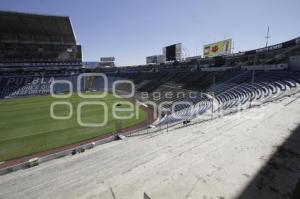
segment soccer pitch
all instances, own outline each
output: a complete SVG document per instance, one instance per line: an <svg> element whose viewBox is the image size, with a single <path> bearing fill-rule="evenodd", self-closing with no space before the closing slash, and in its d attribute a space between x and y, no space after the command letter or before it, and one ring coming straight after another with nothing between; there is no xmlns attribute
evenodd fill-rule
<svg viewBox="0 0 300 199"><path fill-rule="evenodd" d="M122 104L121 102L133 104L127 100L118 98L108 93L105 98L97 99L86 99L80 98L77 94L73 94L69 99L55 99L50 96L38 96L0 101L0 161L4 161L12 159L63 146L76 143L99 136L115 133L118 128L127 128L141 123L147 119L147 113L140 108L135 107L135 111L128 112L120 111L116 111L118 115L124 116L135 115L130 119L115 119L112 114L113 110L113 105L121 103L119 109L131 107L130 105ZM107 105L108 115L107 113L108 121L106 125L102 127L84 127L78 124L77 119L77 108L79 103L84 102L89 102L91 101L103 102ZM101 123L104 119L104 107L97 105L82 106L81 113L82 122L87 123ZM70 102L72 105L73 114L70 119L60 120L53 119L50 115L50 106L54 101L65 102ZM56 116L66 116L70 114L68 106L64 105L56 105L53 110Z"/></svg>

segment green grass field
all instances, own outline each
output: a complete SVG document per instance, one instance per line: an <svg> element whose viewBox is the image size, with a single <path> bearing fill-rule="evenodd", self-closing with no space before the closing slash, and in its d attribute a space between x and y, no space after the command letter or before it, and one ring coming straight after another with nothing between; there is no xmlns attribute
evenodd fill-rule
<svg viewBox="0 0 300 199"><path fill-rule="evenodd" d="M78 124L76 119L78 103L85 101L88 99L83 99L74 94L70 99L55 99L50 96L40 96L0 101L0 161L4 161L27 155L66 145L76 143L88 139L103 135L114 133L118 127L116 119L113 118L112 113L112 105L116 102L128 102L126 99L119 99L110 94L108 94L106 98L100 99L91 99L87 101L103 101L108 105L108 124L102 127L83 127ZM53 101L68 101L72 103L73 107L73 115L71 119L65 120L55 120L50 117L50 106ZM82 107L82 120L86 123L102 123L104 116L102 106L92 105ZM138 111L139 118L135 117L131 119L122 120L121 127L124 128L139 124L147 119L147 113L140 109ZM54 107L55 115L62 116L68 115L68 107L61 105ZM118 112L118 114L123 116L129 114L128 112ZM122 104L121 108L126 108L126 105Z"/></svg>

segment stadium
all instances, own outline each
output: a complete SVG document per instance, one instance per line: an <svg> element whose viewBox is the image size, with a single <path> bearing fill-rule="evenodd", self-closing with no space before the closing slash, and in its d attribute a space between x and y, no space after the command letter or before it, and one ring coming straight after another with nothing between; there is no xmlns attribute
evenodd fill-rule
<svg viewBox="0 0 300 199"><path fill-rule="evenodd" d="M204 46L204 57L183 57L181 43L164 47L161 55L147 57L146 65L116 67L114 63L115 57L103 58L96 68L85 67L82 58L82 47L77 42L76 34L69 17L5 11L0 11L0 121L1 125L0 142L0 198L169 198L299 198L300 180L299 120L300 112L300 37L269 46L232 54L231 39Z"/></svg>

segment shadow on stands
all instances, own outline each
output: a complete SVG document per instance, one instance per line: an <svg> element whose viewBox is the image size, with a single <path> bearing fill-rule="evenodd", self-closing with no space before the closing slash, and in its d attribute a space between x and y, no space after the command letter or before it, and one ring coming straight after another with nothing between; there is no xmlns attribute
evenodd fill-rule
<svg viewBox="0 0 300 199"><path fill-rule="evenodd" d="M242 192L237 198L246 199L300 199L300 124L293 132L291 136L285 141L283 145L279 147L272 157L270 158L266 164L258 173Z"/></svg>

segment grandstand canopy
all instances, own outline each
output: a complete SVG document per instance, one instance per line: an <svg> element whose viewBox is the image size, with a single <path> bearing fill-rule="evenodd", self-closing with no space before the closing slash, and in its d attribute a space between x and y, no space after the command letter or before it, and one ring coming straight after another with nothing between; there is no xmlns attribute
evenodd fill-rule
<svg viewBox="0 0 300 199"><path fill-rule="evenodd" d="M65 16L56 16L46 15L32 14L13 12L4 11L0 11L0 42L13 43L31 43L54 44L76 44L76 39L72 27L71 22L69 17Z"/></svg>

